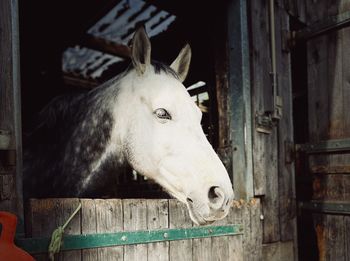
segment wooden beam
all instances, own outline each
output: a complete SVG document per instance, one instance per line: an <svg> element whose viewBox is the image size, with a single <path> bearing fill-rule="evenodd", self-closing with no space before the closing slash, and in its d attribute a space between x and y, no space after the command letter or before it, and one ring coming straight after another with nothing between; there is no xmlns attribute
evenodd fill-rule
<svg viewBox="0 0 350 261"><path fill-rule="evenodd" d="M130 49L127 45L122 44L89 34L86 34L83 38L81 45L86 47L92 49L108 54L114 55L122 58L126 58L129 59L130 57Z"/></svg>
<svg viewBox="0 0 350 261"><path fill-rule="evenodd" d="M236 1L230 0L227 8L228 16L228 48L229 52L228 56L229 62L228 94L230 101L230 107L231 111L230 120L230 131L232 136L233 156L232 154L233 164L233 179L235 194L236 198L248 199L254 196L252 145L252 135L251 98L250 56L249 51L249 40L247 18L248 17L246 1Z"/></svg>

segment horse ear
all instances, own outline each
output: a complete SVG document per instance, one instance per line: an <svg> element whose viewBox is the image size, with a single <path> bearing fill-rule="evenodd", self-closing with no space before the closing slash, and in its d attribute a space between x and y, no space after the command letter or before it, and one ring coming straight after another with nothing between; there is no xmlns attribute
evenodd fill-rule
<svg viewBox="0 0 350 261"><path fill-rule="evenodd" d="M131 51L131 56L132 62L137 72L141 75L145 72L147 67L150 65L151 61L151 44L144 27L142 26L137 29L133 37Z"/></svg>
<svg viewBox="0 0 350 261"><path fill-rule="evenodd" d="M178 56L175 60L170 66L178 75L181 82L183 82L185 79L188 73L191 59L191 49L188 43L182 49L179 54Z"/></svg>

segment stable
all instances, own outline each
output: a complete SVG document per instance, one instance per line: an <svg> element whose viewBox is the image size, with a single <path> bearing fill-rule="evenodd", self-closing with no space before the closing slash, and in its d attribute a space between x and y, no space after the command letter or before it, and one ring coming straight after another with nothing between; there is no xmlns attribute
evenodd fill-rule
<svg viewBox="0 0 350 261"><path fill-rule="evenodd" d="M349 231L349 204L350 186L349 177L350 125L349 110L350 88L349 82L350 44L350 4L346 1L297 1L267 0L259 1L229 0L214 4L183 1L136 0L72 1L41 1L1 0L0 8L0 210L16 214L19 220L15 243L39 260L48 260L50 237L55 229L64 225L63 246L54 256L60 260L341 260L350 259ZM168 194L180 199L178 191L155 178L142 175L136 164L127 164L117 169L103 168L108 178L100 189L84 194L72 193L76 180L72 179L59 190L55 190L60 183L54 178L37 178L46 171L63 173L66 169L34 168L31 180L40 186L30 191L25 172L40 158L28 148L33 147L45 155L55 151L60 144L51 142L56 128L51 128L51 135L34 135L42 126L40 116L50 102L66 95L88 96L113 82L115 75L135 69L142 75L148 60L156 74L168 73L172 80L183 80L177 57L188 59L187 42L191 46L192 58L184 84L187 88L186 96L200 113L204 140L214 148L224 166L223 171L229 175L229 181L212 185L207 192L214 221L221 209L228 216L212 223L202 221L190 205L202 205L202 197L189 196L181 202ZM150 57L134 50L139 45L136 39L140 26L144 27L152 47L152 58L172 66L151 62ZM75 154L87 148L96 154L100 152L105 132L96 132L98 142L74 146ZM205 187L207 164L191 165L199 174L198 187ZM171 119L173 115L161 107L153 112L161 124ZM81 153L77 167L88 166L95 159ZM63 111L83 108L68 101L63 107L55 106ZM109 123L109 116L102 115L93 126L101 128L100 120ZM54 113L45 118L50 124L61 119ZM175 104L181 109L185 107L180 94L176 96ZM45 166L56 166L59 159L53 158ZM201 154L194 150L185 161ZM72 128L78 117L64 126ZM234 201L230 200L230 189L234 190ZM189 112L187 119L198 119ZM231 182L232 186L227 190L223 185ZM85 133L79 132L75 137L81 137ZM138 61L135 54L142 54Z"/></svg>

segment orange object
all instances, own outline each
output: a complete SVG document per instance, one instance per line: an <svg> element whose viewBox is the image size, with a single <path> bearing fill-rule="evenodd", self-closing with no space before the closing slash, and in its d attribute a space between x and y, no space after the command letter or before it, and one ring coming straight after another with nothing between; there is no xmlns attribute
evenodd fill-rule
<svg viewBox="0 0 350 261"><path fill-rule="evenodd" d="M0 222L2 229L0 229L0 261L35 261L35 259L23 250L15 246L14 242L15 232L16 232L17 218L16 216L8 212L4 212L0 211Z"/></svg>

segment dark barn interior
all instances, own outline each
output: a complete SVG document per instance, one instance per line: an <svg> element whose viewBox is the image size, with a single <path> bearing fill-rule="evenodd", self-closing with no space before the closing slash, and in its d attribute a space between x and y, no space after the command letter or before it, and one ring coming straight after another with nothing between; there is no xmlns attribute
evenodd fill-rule
<svg viewBox="0 0 350 261"><path fill-rule="evenodd" d="M207 84L190 92L195 98L207 93L210 98L202 101L204 108L203 127L213 145L217 148L217 122L214 61L213 51L218 37L223 37L224 29L217 31L217 23L223 23L218 16L221 7L216 4L214 8L208 4L203 5L200 12L196 11L197 5L183 2L173 1L165 3L161 1L106 1L102 2L90 1L59 1L52 3L45 1L36 1L32 3L23 0L19 3L20 27L22 82L22 104L23 140L25 149L27 137L38 123L37 117L40 112L53 98L63 94L88 91L125 70L130 63L125 51L133 33L138 26L145 24L152 41L152 55L153 59L170 64L175 58L178 52L187 42L191 45L193 52L190 74L184 85L189 86L199 81L203 81ZM114 196L123 197L167 197L156 184L150 181L145 181L143 177L131 175L132 170L127 168L124 174L120 175L116 181ZM205 18L214 13L214 19L209 20Z"/></svg>

